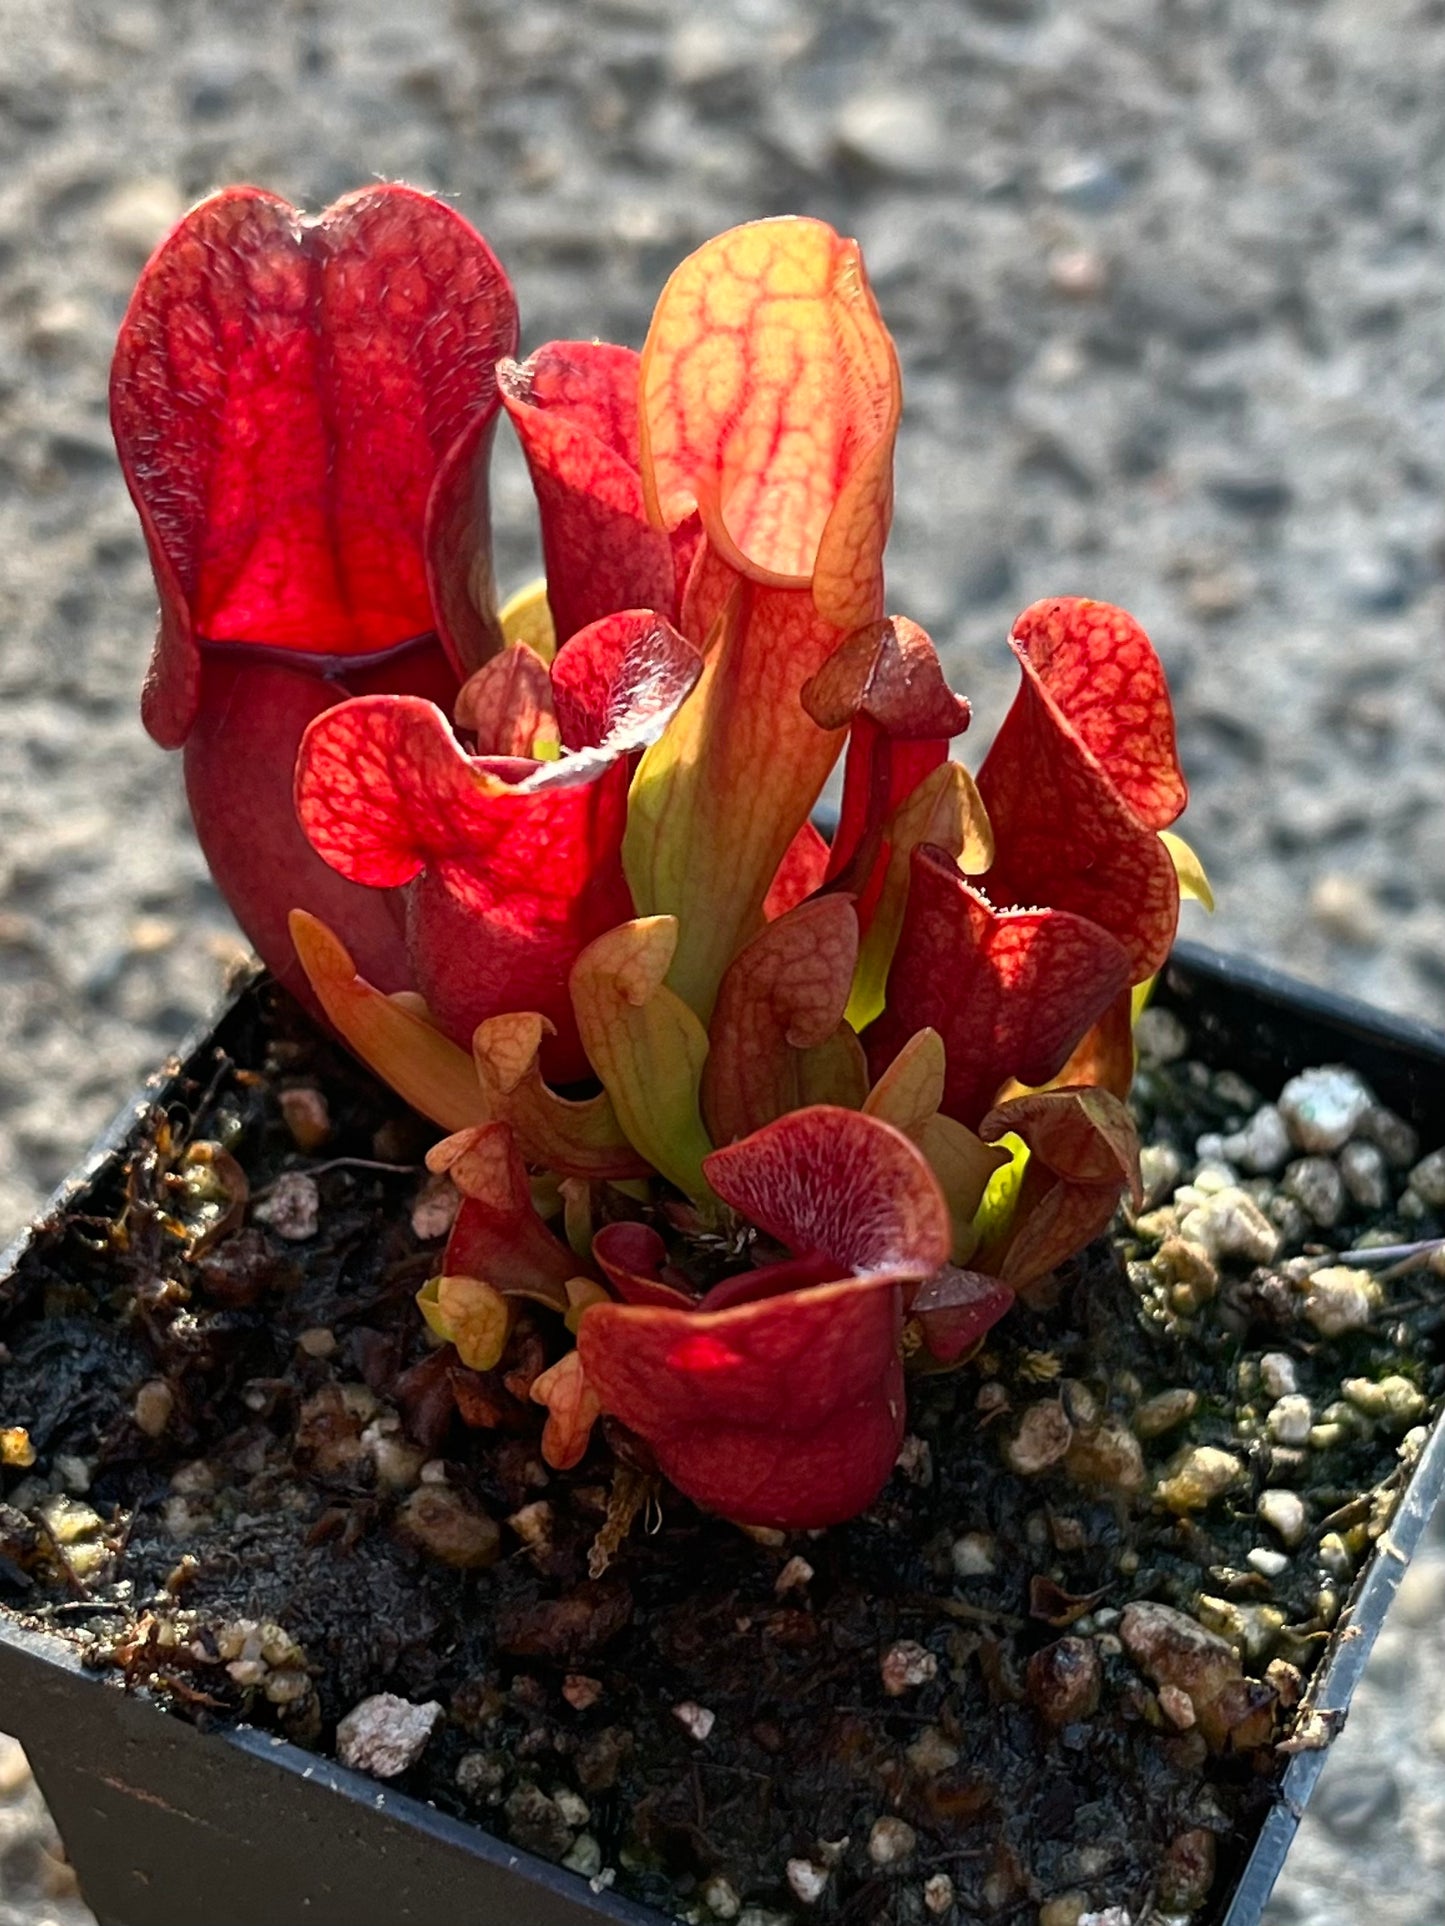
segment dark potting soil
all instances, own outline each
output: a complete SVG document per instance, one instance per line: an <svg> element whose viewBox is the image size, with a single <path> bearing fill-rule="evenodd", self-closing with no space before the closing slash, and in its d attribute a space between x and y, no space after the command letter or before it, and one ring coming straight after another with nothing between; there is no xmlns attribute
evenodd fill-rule
<svg viewBox="0 0 1445 1926"><path fill-rule="evenodd" d="M1350 1200L1326 1237L1295 1198L1305 1179L1238 1178L1250 1205L1210 1257L1191 1234L1231 1176L1201 1133L1237 1131L1261 1100L1238 1080L1187 1059L1145 1066L1137 1097L1156 1209L1066 1269L1054 1310L1014 1310L965 1369L911 1386L909 1439L891 1485L864 1519L821 1535L753 1536L704 1517L653 1479L632 1440L601 1436L575 1473L548 1472L527 1387L545 1361L544 1334L525 1319L496 1372L470 1373L427 1341L413 1296L438 1263L446 1211L421 1166L430 1132L265 987L245 996L180 1100L146 1118L125 1166L35 1240L0 1301L0 1602L200 1722L241 1718L327 1751L345 1714L379 1692L443 1710L400 1787L661 1909L695 1921L994 1922L1064 1926L1105 1907L1202 1919L1244 1854L1301 1718L1300 1699L1357 1570L1384 1528L1444 1384L1441 1276L1420 1264L1386 1276L1378 1302L1312 1283L1329 1250L1439 1231L1402 1174L1418 1148L1375 1129L1396 1164L1373 1211ZM1284 1235L1266 1262L1247 1248L1276 1219Z"/></svg>

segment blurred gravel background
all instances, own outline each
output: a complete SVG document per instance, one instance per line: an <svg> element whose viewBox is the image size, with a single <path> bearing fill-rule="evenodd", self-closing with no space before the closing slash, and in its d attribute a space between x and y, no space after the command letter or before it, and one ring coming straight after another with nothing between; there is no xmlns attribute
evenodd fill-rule
<svg viewBox="0 0 1445 1926"><path fill-rule="evenodd" d="M1222 898L1211 938L1435 1021L1445 1018L1445 473L1445 3L1435 0L408 0L0 0L0 1235L18 1226L132 1084L209 1004L238 942L188 837L176 766L145 740L134 710L154 609L140 538L108 447L104 382L113 334L144 256L190 200L227 178L256 180L312 207L376 174L443 190L492 239L520 290L525 342L593 333L637 343L668 269L707 234L755 214L813 211L858 234L904 363L907 392L890 603L929 626L978 712L976 757L1012 692L1008 620L1042 593L1086 592L1125 603L1144 620L1171 669L1194 800L1187 824ZM1395 1634L1394 1679L1359 1711L1374 1799L1311 1825L1276 1916L1342 1926L1368 1904L1377 1926L1440 1926L1445 1733L1417 1674L1441 1669L1441 1584L1422 1576L1412 1624ZM526 484L508 450L496 486L502 581L531 572ZM62 1917L52 1896L16 1913L20 1880L0 1827L0 1926ZM1327 1783L1359 1773L1343 1748Z"/></svg>

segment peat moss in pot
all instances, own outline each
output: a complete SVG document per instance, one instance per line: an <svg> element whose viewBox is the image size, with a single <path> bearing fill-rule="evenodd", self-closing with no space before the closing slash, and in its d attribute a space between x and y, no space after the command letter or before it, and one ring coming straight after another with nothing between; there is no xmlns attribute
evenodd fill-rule
<svg viewBox="0 0 1445 1926"><path fill-rule="evenodd" d="M1204 960L1174 973L1179 1018L1150 1022L1137 1101L1150 1169L1174 1192L1062 1272L1047 1317L1015 1309L967 1372L934 1377L881 1499L859 1521L826 1532L747 1537L664 1493L655 1523L606 1550L608 1499L640 1497L600 1448L571 1473L548 1472L505 1382L516 1353L490 1374L447 1365L445 1391L411 1316L411 1289L439 1242L434 1188L400 1153L417 1128L273 993L248 993L88 1191L40 1231L7 1286L0 1377L13 1458L4 1518L4 1598L17 1622L58 1632L101 1675L142 1685L185 1720L241 1721L369 1768L386 1790L307 1810L323 1767L222 1749L210 1772L99 1740L98 1776L59 1737L115 1718L118 1700L0 1643L7 1716L19 1721L86 1877L109 1919L179 1918L214 1892L212 1918L291 1918L300 1895L318 1918L392 1917L395 1839L372 1830L408 1825L413 1917L454 1903L428 1809L397 1788L566 1868L556 1888L499 1892L481 1839L461 1869L478 1918L1255 1918L1441 1468L1439 1286L1425 1253L1363 1263L1341 1251L1399 1237L1407 1119L1373 1107L1353 1142L1389 1137L1392 1209L1355 1204L1302 1263L1286 1239L1272 1261L1221 1253L1216 1291L1197 1307L1177 1301L1178 1255L1158 1211L1197 1208L1199 1136L1272 1131L1271 1111L1219 1060L1305 1067L1323 1037L1438 1132L1445 1041L1370 1042ZM237 1229L191 1257L187 1145L229 1143L254 1211L308 1185L317 1223ZM123 1817L144 1885L127 1887L94 1803L135 1787ZM155 1810L190 1801L180 1912L163 1910L176 1845ZM326 1096L327 1142L296 1147L297 1091ZM454 1407L483 1392L512 1413L512 1432L467 1428ZM1301 1401L1348 1430L1290 1443ZM359 1864L312 1866L318 1827ZM1366 1322L1323 1335L1348 1297Z"/></svg>
<svg viewBox="0 0 1445 1926"><path fill-rule="evenodd" d="M1076 598L1036 603L1012 631L1022 686L975 779L947 751L971 720L923 632L882 599L898 368L855 247L815 220L760 222L705 245L666 284L643 352L555 342L518 364L511 290L487 247L452 210L409 189L370 188L306 225L273 196L233 188L202 204L152 258L122 328L112 393L118 445L150 547L163 609L145 720L186 762L188 793L211 868L263 957L354 1058L273 990L250 995L94 1197L35 1244L7 1288L5 1573L27 1614L66 1625L91 1662L205 1720L241 1716L463 1815L587 1883L691 1920L1202 1919L1273 1796L1281 1744L1310 1744L1307 1681L1424 1442L1436 1385L1431 1252L1445 1181L1385 1092L1327 1056L1279 1078L1212 1052L1149 988L1203 870L1169 827L1185 804L1168 696L1151 643L1124 611ZM506 408L538 491L547 581L494 609L483 503L493 418ZM840 754L844 801L830 840L809 815Z"/></svg>

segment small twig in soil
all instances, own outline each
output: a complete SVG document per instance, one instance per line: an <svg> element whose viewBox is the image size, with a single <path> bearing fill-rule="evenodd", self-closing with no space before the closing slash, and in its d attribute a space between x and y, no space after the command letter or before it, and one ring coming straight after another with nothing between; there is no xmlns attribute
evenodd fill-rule
<svg viewBox="0 0 1445 1926"><path fill-rule="evenodd" d="M1379 1264L1412 1266L1430 1258L1438 1252L1445 1253L1445 1238L1435 1238L1415 1242L1350 1250L1330 1256L1323 1261L1327 1266L1338 1263L1351 1263L1364 1266Z"/></svg>
<svg viewBox="0 0 1445 1926"><path fill-rule="evenodd" d="M425 1165L395 1163L351 1156L341 1156L316 1165L282 1173L283 1176L302 1175L315 1178L339 1169L356 1169L385 1174L414 1175L425 1169ZM280 1181L279 1176L273 1183L252 1193L252 1203L270 1196Z"/></svg>
<svg viewBox="0 0 1445 1926"><path fill-rule="evenodd" d="M341 1156L313 1166L306 1174L316 1177L340 1168L358 1169L387 1174L414 1175L426 1168L422 1164L389 1162L352 1156Z"/></svg>
<svg viewBox="0 0 1445 1926"><path fill-rule="evenodd" d="M603 1576L630 1532L639 1512L648 1512L657 1502L657 1481L620 1463L616 1468L608 1499L605 1519L590 1548L588 1563L589 1578L596 1580Z"/></svg>
<svg viewBox="0 0 1445 1926"><path fill-rule="evenodd" d="M1335 1510L1321 1520L1318 1528L1321 1533L1330 1530L1340 1530L1363 1521L1370 1514L1372 1494L1359 1496Z"/></svg>
<svg viewBox="0 0 1445 1926"><path fill-rule="evenodd" d="M155 1682L163 1690L169 1690L186 1703L222 1711L229 1709L225 1701L192 1685L175 1673L163 1675L157 1673Z"/></svg>

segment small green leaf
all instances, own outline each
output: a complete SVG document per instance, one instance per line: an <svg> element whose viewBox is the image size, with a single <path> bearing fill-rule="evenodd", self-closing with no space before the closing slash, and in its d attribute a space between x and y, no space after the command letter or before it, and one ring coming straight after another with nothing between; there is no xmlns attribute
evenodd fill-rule
<svg viewBox="0 0 1445 1926"><path fill-rule="evenodd" d="M1016 1133L1006 1132L993 1147L1009 1151L1010 1160L991 1175L974 1220L979 1245L991 1244L1006 1232L1013 1216L1030 1156L1029 1146Z"/></svg>
<svg viewBox="0 0 1445 1926"><path fill-rule="evenodd" d="M583 1045L629 1141L661 1174L700 1205L713 1201L712 1190L702 1173L702 1161L713 1149L702 1121L699 1092L708 1050L707 1033L690 1007L663 982L677 949L677 919L657 915L622 924L587 946L572 969L571 992Z"/></svg>

